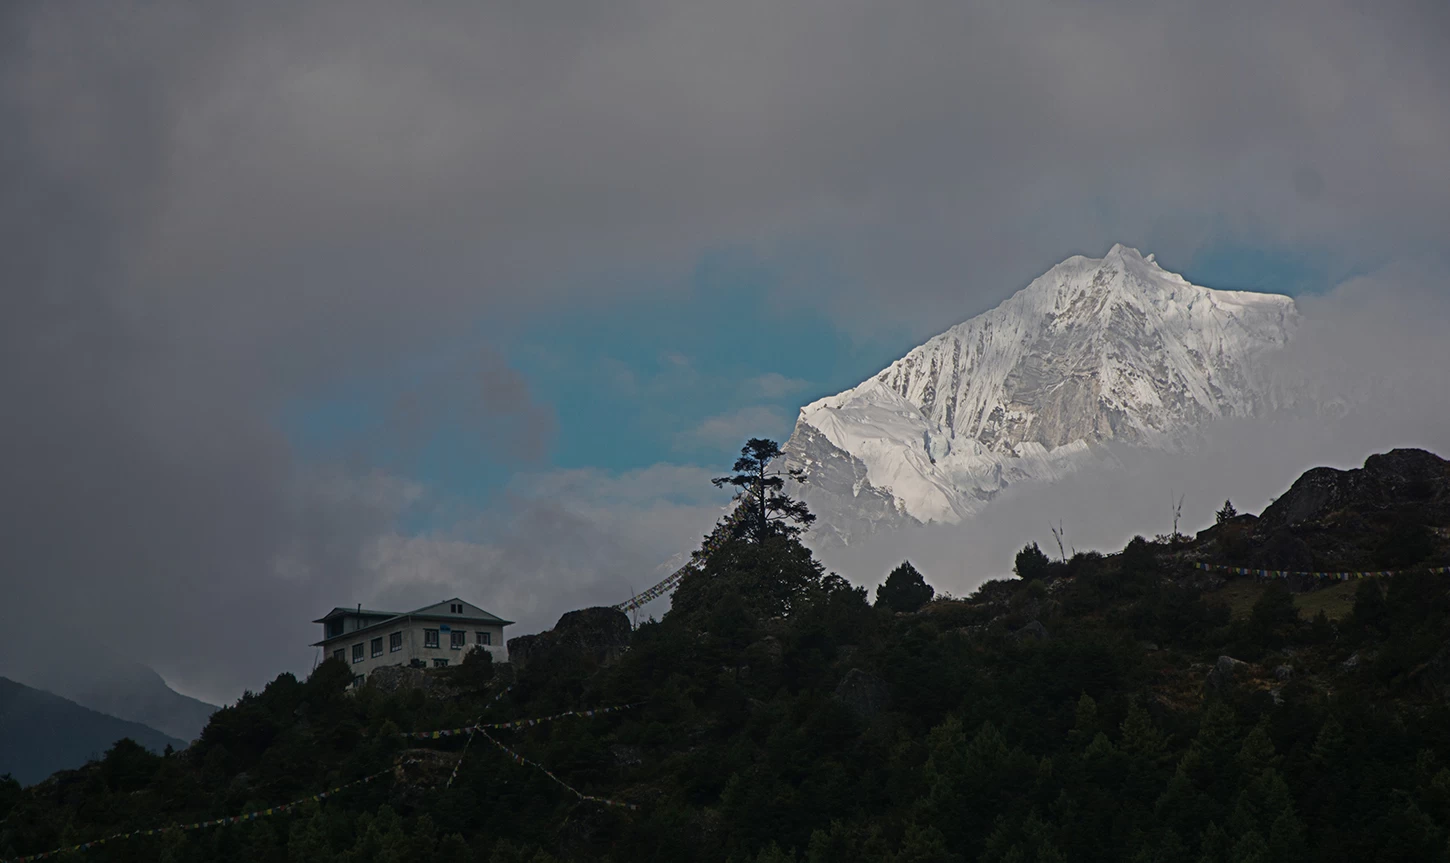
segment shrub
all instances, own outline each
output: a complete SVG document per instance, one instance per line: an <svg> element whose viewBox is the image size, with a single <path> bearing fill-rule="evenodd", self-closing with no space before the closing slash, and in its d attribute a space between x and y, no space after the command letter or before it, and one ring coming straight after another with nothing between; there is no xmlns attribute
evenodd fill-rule
<svg viewBox="0 0 1450 863"><path fill-rule="evenodd" d="M1050 573L1050 561L1035 542L1029 545L1024 547L1016 556L1014 570L1019 577L1025 580L1042 579Z"/></svg>
<svg viewBox="0 0 1450 863"><path fill-rule="evenodd" d="M1270 648L1277 648L1296 633L1302 621L1287 584L1280 580L1272 580L1252 607L1249 622L1250 635L1257 645Z"/></svg>
<svg viewBox="0 0 1450 863"><path fill-rule="evenodd" d="M908 562L904 561L889 574L885 582L877 588L875 606L898 612L914 612L934 597L935 591L930 585L926 584L922 575Z"/></svg>
<svg viewBox="0 0 1450 863"><path fill-rule="evenodd" d="M1378 564L1388 569L1409 567L1419 563L1430 557L1435 551L1434 539L1429 529L1424 524L1412 520L1406 519L1397 522L1376 548L1376 557Z"/></svg>

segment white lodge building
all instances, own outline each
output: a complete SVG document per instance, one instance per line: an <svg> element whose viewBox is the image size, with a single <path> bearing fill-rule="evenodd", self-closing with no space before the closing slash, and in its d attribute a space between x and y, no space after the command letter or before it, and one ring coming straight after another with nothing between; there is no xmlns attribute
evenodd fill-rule
<svg viewBox="0 0 1450 863"><path fill-rule="evenodd" d="M502 628L512 623L464 601L455 598L405 613L362 609L336 608L314 622L324 625L323 640L312 645L323 648L325 656L342 660L353 669L355 681L359 682L374 669L385 666L410 665L421 667L443 667L461 662L465 653L474 647L490 651L495 662L508 661Z"/></svg>

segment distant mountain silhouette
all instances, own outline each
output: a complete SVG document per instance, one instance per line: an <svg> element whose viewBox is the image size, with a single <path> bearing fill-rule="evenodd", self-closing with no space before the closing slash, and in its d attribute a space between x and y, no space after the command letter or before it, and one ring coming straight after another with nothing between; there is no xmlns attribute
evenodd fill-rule
<svg viewBox="0 0 1450 863"><path fill-rule="evenodd" d="M217 707L173 691L159 674L144 664L120 657L87 657L63 657L55 663L42 667L16 667L0 666L0 674L31 687L55 694L107 715L142 724L188 742L196 739Z"/></svg>
<svg viewBox="0 0 1450 863"><path fill-rule="evenodd" d="M118 718L140 723L188 742L196 739L217 707L173 691L156 671L138 663L129 663L89 679L77 678L62 680L42 687L87 707Z"/></svg>
<svg viewBox="0 0 1450 863"><path fill-rule="evenodd" d="M39 782L59 770L77 768L92 758L99 757L119 739L130 738L149 749L160 753L168 744L178 749L187 746L186 742L141 724L101 713L55 695L0 677L0 774L9 773L23 785Z"/></svg>

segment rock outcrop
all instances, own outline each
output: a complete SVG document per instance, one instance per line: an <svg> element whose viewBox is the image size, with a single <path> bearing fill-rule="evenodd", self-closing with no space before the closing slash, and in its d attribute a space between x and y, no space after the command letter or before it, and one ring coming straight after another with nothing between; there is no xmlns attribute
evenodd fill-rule
<svg viewBox="0 0 1450 863"><path fill-rule="evenodd" d="M834 696L861 719L868 722L886 709L890 702L890 688L888 683L877 676L853 667L846 674L836 688Z"/></svg>
<svg viewBox="0 0 1450 863"><path fill-rule="evenodd" d="M1250 664L1225 655L1219 657L1214 667L1206 677L1204 685L1207 692L1214 694L1224 694L1230 689L1237 679L1247 674L1250 668Z"/></svg>
<svg viewBox="0 0 1450 863"><path fill-rule="evenodd" d="M1258 569L1306 572L1406 569L1450 560L1450 461L1420 449L1398 449L1368 457L1362 468L1346 470L1324 467L1309 470L1257 517L1242 515L1198 533L1197 543L1208 548L1211 561ZM1291 577L1289 587L1297 592L1324 586L1313 577Z"/></svg>
<svg viewBox="0 0 1450 863"><path fill-rule="evenodd" d="M1414 505L1443 517L1450 514L1450 462L1422 449L1396 449L1389 452L1369 456L1362 468L1345 470L1323 467L1307 471L1281 496L1260 515L1258 525L1260 532L1324 521L1334 513L1347 509L1366 511L1386 510L1406 505Z"/></svg>
<svg viewBox="0 0 1450 863"><path fill-rule="evenodd" d="M521 636L507 640L509 663L521 668L548 657L569 654L582 657L600 664L611 664L628 646L631 630L628 617L624 612L608 607L595 607L568 612L563 615L553 629L534 635Z"/></svg>
<svg viewBox="0 0 1450 863"><path fill-rule="evenodd" d="M446 698L458 694L458 688L442 676L424 669L400 665L379 667L368 674L365 685L387 694L414 689L422 689L429 697Z"/></svg>
<svg viewBox="0 0 1450 863"><path fill-rule="evenodd" d="M1035 618L1010 634L1011 639L1022 641L1046 641L1049 637L1049 633L1043 624Z"/></svg>

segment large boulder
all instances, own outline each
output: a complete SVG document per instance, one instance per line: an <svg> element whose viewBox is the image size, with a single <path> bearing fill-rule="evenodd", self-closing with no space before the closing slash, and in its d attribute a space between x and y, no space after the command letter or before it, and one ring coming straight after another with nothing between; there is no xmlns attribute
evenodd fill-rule
<svg viewBox="0 0 1450 863"><path fill-rule="evenodd" d="M579 655L602 664L612 663L628 646L631 630L628 616L624 612L608 607L594 607L569 612L563 615L553 629L534 635L526 635L507 640L509 663L520 668L543 657L565 653Z"/></svg>
<svg viewBox="0 0 1450 863"><path fill-rule="evenodd" d="M868 722L886 709L890 701L890 688L888 683L881 678L857 668L852 668L846 674L836 688L834 696L861 719Z"/></svg>
<svg viewBox="0 0 1450 863"><path fill-rule="evenodd" d="M1373 511L1409 504L1440 510L1450 501L1450 462L1424 450L1414 449L1397 449L1368 457L1362 469L1345 470L1323 467L1307 471L1281 496L1260 515L1259 529L1269 533L1280 528L1320 521L1332 513L1348 508Z"/></svg>
<svg viewBox="0 0 1450 863"><path fill-rule="evenodd" d="M1009 638L1020 641L1045 641L1050 637L1047 629L1039 620L1033 619L1010 634Z"/></svg>
<svg viewBox="0 0 1450 863"><path fill-rule="evenodd" d="M1250 664L1225 655L1219 657L1214 667L1205 678L1205 691L1214 694L1224 694L1230 690L1236 680L1246 676L1250 668Z"/></svg>

